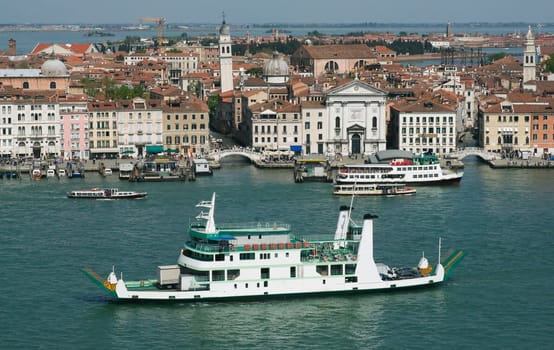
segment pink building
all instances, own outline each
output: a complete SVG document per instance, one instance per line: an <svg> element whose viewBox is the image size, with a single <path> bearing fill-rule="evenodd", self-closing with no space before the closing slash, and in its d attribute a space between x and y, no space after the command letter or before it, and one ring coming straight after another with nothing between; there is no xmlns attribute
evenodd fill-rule
<svg viewBox="0 0 554 350"><path fill-rule="evenodd" d="M75 158L84 159L89 159L90 155L89 138L89 121L87 105L87 99L83 96L72 96L60 101L59 106L60 120L61 124L60 129L60 141L61 145L60 154L62 158L67 160Z"/></svg>

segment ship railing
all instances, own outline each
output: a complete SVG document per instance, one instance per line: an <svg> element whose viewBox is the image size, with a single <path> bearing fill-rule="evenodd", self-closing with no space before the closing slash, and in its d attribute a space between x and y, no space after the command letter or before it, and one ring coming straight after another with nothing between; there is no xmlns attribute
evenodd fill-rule
<svg viewBox="0 0 554 350"><path fill-rule="evenodd" d="M263 230L270 230L281 229L290 230L291 226L292 225L284 223L278 222L251 222L249 223L233 223L218 225L218 229L221 231L234 230L240 231Z"/></svg>

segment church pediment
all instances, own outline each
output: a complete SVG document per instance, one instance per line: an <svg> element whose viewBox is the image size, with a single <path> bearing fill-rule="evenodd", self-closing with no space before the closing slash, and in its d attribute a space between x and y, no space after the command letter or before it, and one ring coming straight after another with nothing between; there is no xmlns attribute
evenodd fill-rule
<svg viewBox="0 0 554 350"><path fill-rule="evenodd" d="M355 124L347 128L347 132L349 133L358 132L364 132L366 128L358 124Z"/></svg>
<svg viewBox="0 0 554 350"><path fill-rule="evenodd" d="M357 79L350 82L340 86L328 92L327 96L331 97L350 96L373 96L384 97L388 94L384 91L376 88Z"/></svg>

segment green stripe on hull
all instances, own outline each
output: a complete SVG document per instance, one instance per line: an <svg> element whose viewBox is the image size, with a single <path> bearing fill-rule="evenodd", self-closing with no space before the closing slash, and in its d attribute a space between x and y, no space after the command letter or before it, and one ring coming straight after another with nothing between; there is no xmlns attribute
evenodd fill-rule
<svg viewBox="0 0 554 350"><path fill-rule="evenodd" d="M467 254L462 250L456 250L453 252L444 259L442 263L443 266L445 271L445 275L444 280L447 280L450 275L455 268L461 261L465 256Z"/></svg>
<svg viewBox="0 0 554 350"><path fill-rule="evenodd" d="M118 300L117 295L114 290L113 291L107 288L104 284L105 280L95 271L89 267L85 267L80 270L85 274L86 277L112 297Z"/></svg>

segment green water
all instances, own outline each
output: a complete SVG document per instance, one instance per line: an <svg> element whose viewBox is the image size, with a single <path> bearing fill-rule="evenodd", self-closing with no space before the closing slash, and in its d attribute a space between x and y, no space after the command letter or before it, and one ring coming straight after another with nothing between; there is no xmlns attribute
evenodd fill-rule
<svg viewBox="0 0 554 350"><path fill-rule="evenodd" d="M436 258L438 237L442 237L444 251L451 247L464 249L468 254L445 285L437 288L397 293L239 303L155 304L120 304L112 302L79 272L79 268L87 264L105 276L114 266L127 279L156 278L156 266L175 263L188 223L198 212L195 204L217 192L216 222L245 222L277 220L291 223L296 233L307 237L333 235L340 205L349 204L350 198L333 197L329 183L293 183L292 170L262 170L246 164L226 164L211 177L199 178L195 182L171 183L128 183L91 174L85 179L30 181L0 180L0 263L2 274L0 286L0 349L94 349L101 348L140 349L291 349L448 349L549 348L554 317L553 297L554 235L553 224L554 194L552 170L493 170L474 159L466 159L465 175L460 186L418 188L416 196L356 198L352 217L359 220L368 212L380 215L375 224L375 260L393 265L416 265L422 251L432 260ZM66 199L65 194L70 190L102 186L148 191L148 199L121 201L84 201Z"/></svg>

